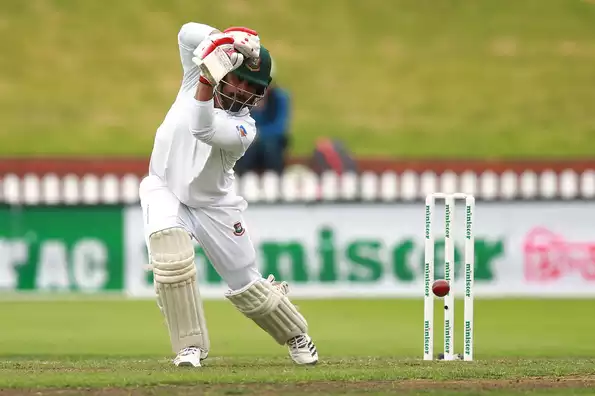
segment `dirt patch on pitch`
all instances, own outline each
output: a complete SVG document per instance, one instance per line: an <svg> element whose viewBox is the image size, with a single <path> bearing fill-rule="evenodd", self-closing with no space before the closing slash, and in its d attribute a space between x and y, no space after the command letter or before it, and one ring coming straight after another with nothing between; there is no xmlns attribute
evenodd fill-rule
<svg viewBox="0 0 595 396"><path fill-rule="evenodd" d="M76 395L93 396L151 396L174 395L178 396L201 395L260 395L269 396L282 394L286 396L307 394L311 396L341 394L353 395L358 394L406 393L420 391L442 389L446 391L465 391L516 390L520 391L546 389L581 389L590 388L595 389L595 376L561 377L557 378L545 377L525 378L512 380L496 379L438 381L430 380L370 381L316 381L279 384L199 384L191 386L185 385L165 385L146 387L109 388L87 389L83 388L67 389L0 389L0 396L14 396L18 395L33 396L72 396Z"/></svg>

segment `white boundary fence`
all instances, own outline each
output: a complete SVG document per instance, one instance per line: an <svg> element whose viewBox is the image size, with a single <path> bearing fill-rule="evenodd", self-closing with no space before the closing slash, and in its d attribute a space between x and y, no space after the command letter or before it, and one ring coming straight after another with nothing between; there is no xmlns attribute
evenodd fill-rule
<svg viewBox="0 0 595 396"><path fill-rule="evenodd" d="M426 195L435 191L460 192L473 195L479 200L493 201L520 200L566 200L595 198L595 169L578 172L569 169L558 173L548 170L541 172L527 171L520 173L509 171L500 174L490 171L479 173L468 171L459 174L452 172L437 173L430 171L419 173L413 171L376 173L348 174L339 175L332 172L319 175L309 171L290 173L279 176L273 173L261 175L247 174L236 179L236 188L250 203L333 202L341 201L354 202L376 202L423 201ZM112 174L99 175L90 174L79 177L73 174L58 177L54 174L37 175L28 173L22 177L12 174L0 175L0 203L32 205L45 204L53 205L62 204L72 205L81 204L128 204L138 202L138 188L141 179L135 174L120 176Z"/></svg>

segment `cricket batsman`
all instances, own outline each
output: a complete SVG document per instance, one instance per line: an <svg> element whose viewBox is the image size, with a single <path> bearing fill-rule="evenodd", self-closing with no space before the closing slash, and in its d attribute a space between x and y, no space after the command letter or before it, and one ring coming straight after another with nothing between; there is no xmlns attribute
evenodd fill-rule
<svg viewBox="0 0 595 396"><path fill-rule="evenodd" d="M201 245L207 257L230 289L224 295L237 310L264 330L280 345L287 345L291 359L298 364L315 364L318 359L317 350L308 334L308 323L288 298L287 282L276 282L273 276L263 277L255 264L255 250L242 214L248 203L233 190L234 165L244 154L256 136L255 123L249 111L263 96L271 81L271 57L267 49L261 45L258 32L242 27L234 27L221 31L205 24L187 23L179 30L178 41L183 73L181 87L176 98L157 131L151 156L148 175L141 182L139 192L143 216L145 237L153 273L157 302L168 328L173 353L178 354L172 362L177 366L199 367L208 354L210 342L203 306L198 288L193 238Z"/></svg>

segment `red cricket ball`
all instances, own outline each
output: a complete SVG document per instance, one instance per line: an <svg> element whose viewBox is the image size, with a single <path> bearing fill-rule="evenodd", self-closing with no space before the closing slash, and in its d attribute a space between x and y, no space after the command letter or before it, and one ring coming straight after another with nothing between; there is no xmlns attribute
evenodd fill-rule
<svg viewBox="0 0 595 396"><path fill-rule="evenodd" d="M433 282L432 286L432 290L435 295L439 297L443 297L449 293L450 289L450 287L449 282L443 279L441 279Z"/></svg>

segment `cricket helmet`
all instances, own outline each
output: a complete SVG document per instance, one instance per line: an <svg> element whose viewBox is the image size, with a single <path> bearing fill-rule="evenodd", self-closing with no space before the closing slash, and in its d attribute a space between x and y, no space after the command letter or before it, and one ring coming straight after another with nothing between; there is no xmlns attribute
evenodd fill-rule
<svg viewBox="0 0 595 396"><path fill-rule="evenodd" d="M242 81L246 81L252 86L256 88L256 93L245 91L236 87L232 95L224 93L223 89L226 84L231 85L225 78L216 86L215 91L218 97L221 106L228 112L237 113L245 107L250 108L254 106L262 99L272 80L272 59L270 53L265 47L261 46L260 53L258 58L247 58L240 67L230 73Z"/></svg>

